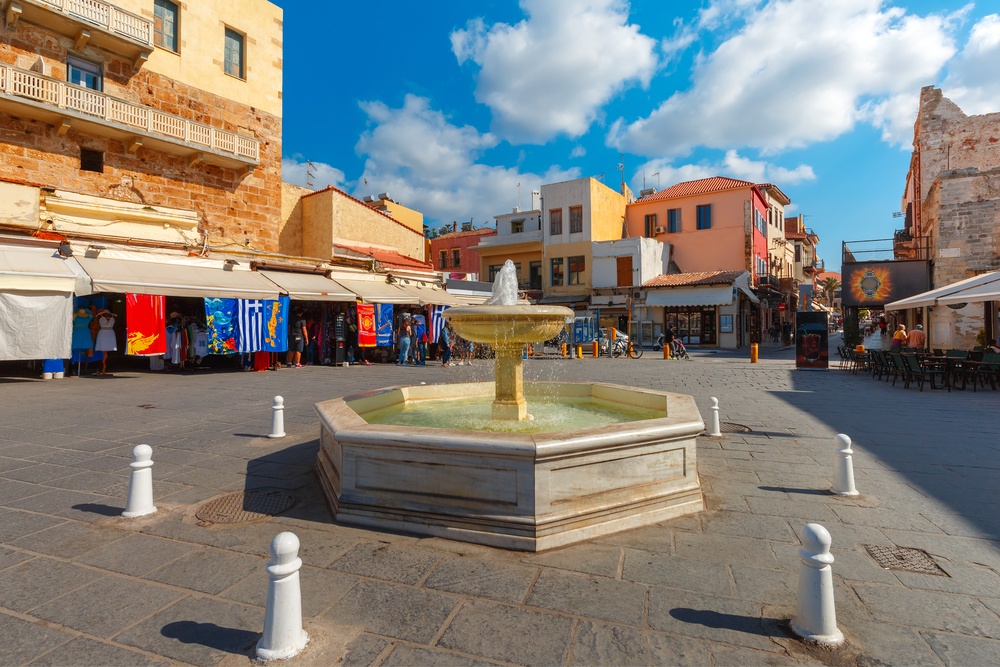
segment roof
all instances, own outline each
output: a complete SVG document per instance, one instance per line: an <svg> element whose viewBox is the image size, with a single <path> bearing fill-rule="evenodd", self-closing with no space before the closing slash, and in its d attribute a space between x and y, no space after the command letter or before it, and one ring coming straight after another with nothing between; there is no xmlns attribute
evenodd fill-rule
<svg viewBox="0 0 1000 667"><path fill-rule="evenodd" d="M458 238L463 237L493 235L497 234L497 230L490 228L482 228L465 231L452 232L435 237L433 240Z"/></svg>
<svg viewBox="0 0 1000 667"><path fill-rule="evenodd" d="M784 206L791 203L790 198L776 185L772 183L764 183L757 186L760 190L766 190L772 192L778 200L783 202Z"/></svg>
<svg viewBox="0 0 1000 667"><path fill-rule="evenodd" d="M718 176L680 183L638 200L637 203L642 203L723 191L756 186L751 182Z"/></svg>
<svg viewBox="0 0 1000 667"><path fill-rule="evenodd" d="M669 287L680 287L714 285L732 284L745 270L732 270L728 271L720 270L719 271L672 274L661 275L641 285L646 288Z"/></svg>
<svg viewBox="0 0 1000 667"><path fill-rule="evenodd" d="M380 263L386 268L407 269L415 269L433 271L433 267L431 263L418 260L390 249L368 246L355 246L343 244L332 244L337 248L348 250L374 259Z"/></svg>

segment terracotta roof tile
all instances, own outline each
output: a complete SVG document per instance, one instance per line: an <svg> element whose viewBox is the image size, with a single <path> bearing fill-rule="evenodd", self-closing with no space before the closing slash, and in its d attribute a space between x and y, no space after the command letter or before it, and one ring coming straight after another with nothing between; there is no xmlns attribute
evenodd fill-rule
<svg viewBox="0 0 1000 667"><path fill-rule="evenodd" d="M358 253L373 258L380 263L386 268L409 269L417 269L433 271L433 265L428 262L424 262L402 254L397 251L383 248L379 248L368 246L355 246L343 244L333 244L335 247L344 249Z"/></svg>
<svg viewBox="0 0 1000 667"><path fill-rule="evenodd" d="M483 228L479 229L464 231L451 232L436 237L432 240L445 239L449 239L472 236L480 236L493 235L497 234L497 230L490 228Z"/></svg>
<svg viewBox="0 0 1000 667"><path fill-rule="evenodd" d="M732 270L728 271L720 270L719 271L672 274L660 275L641 285L646 288L699 286L731 284L745 271L739 270Z"/></svg>
<svg viewBox="0 0 1000 667"><path fill-rule="evenodd" d="M638 200L638 202L650 202L735 189L750 187L754 187L755 183L724 177L719 176L680 183Z"/></svg>

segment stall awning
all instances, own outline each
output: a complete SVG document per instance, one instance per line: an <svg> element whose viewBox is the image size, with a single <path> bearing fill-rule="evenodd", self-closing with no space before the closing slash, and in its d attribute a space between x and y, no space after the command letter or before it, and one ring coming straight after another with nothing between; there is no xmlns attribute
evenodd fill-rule
<svg viewBox="0 0 1000 667"><path fill-rule="evenodd" d="M47 292L72 293L76 291L77 274L73 270L72 261L59 256L52 248L39 248L23 246L0 246L0 291Z"/></svg>
<svg viewBox="0 0 1000 667"><path fill-rule="evenodd" d="M886 310L899 310L943 304L1000 300L1000 271L979 275L884 305Z"/></svg>
<svg viewBox="0 0 1000 667"><path fill-rule="evenodd" d="M666 307L681 306L708 306L729 305L733 303L734 297L734 287L730 285L720 285L686 288L670 288L648 289L645 302L645 306L662 306Z"/></svg>
<svg viewBox="0 0 1000 667"><path fill-rule="evenodd" d="M420 298L415 294L401 290L397 285L388 283L383 280L345 279L338 276L336 281L366 303L373 303L407 305L419 305Z"/></svg>
<svg viewBox="0 0 1000 667"><path fill-rule="evenodd" d="M227 270L223 262L198 264L178 262L133 261L125 259L78 257L78 261L92 280L94 292L136 293L168 296L258 299L277 299L280 292L278 287L258 272L237 269Z"/></svg>
<svg viewBox="0 0 1000 667"><path fill-rule="evenodd" d="M355 302L355 294L339 283L323 275L275 271L260 270L259 273L274 283L293 300Z"/></svg>

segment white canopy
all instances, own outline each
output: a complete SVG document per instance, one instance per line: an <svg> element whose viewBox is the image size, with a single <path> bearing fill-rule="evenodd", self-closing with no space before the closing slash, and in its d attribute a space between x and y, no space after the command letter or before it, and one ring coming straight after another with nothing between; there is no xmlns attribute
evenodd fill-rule
<svg viewBox="0 0 1000 667"><path fill-rule="evenodd" d="M258 272L274 283L291 298L298 300L351 302L355 301L355 294L337 282L320 274L297 273L278 271L261 270Z"/></svg>
<svg viewBox="0 0 1000 667"><path fill-rule="evenodd" d="M278 287L258 272L237 269L227 270L221 260L208 265L203 260L196 264L165 258L164 262L107 258L77 257L80 264L91 278L94 292L122 292L170 296L209 297L255 299L277 299L280 291Z"/></svg>
<svg viewBox="0 0 1000 667"><path fill-rule="evenodd" d="M885 310L899 310L929 306L951 304L967 302L976 302L1000 300L1000 271L995 271L970 278L897 301L886 304Z"/></svg>
<svg viewBox="0 0 1000 667"><path fill-rule="evenodd" d="M20 246L0 246L0 291L46 292L71 293L75 291L77 278L72 260L65 259L51 248Z"/></svg>

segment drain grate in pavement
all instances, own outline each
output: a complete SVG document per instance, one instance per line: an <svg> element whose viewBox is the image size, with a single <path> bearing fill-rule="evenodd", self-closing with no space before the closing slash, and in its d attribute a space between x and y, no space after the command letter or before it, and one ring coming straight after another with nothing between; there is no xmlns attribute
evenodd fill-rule
<svg viewBox="0 0 1000 667"><path fill-rule="evenodd" d="M914 548L891 546L872 545L866 544L864 547L880 567L887 569L900 570L923 574L942 576L949 576L926 551Z"/></svg>
<svg viewBox="0 0 1000 667"><path fill-rule="evenodd" d="M729 433L746 433L753 432L751 428L747 426L728 422L720 422L720 432L724 434Z"/></svg>
<svg viewBox="0 0 1000 667"><path fill-rule="evenodd" d="M295 502L295 498L287 493L275 490L251 490L243 492L236 492L204 503L196 512L196 517L203 522L214 523L235 523L252 521L280 514L291 508Z"/></svg>

